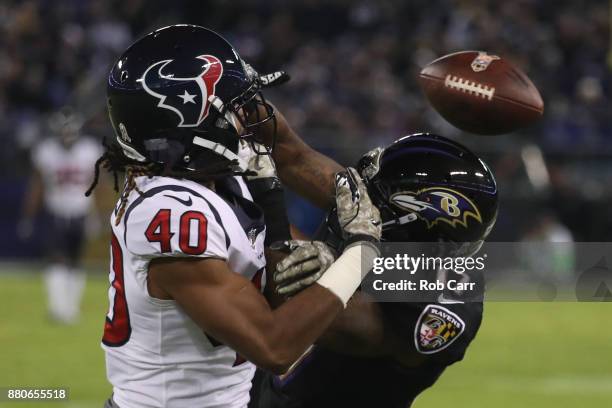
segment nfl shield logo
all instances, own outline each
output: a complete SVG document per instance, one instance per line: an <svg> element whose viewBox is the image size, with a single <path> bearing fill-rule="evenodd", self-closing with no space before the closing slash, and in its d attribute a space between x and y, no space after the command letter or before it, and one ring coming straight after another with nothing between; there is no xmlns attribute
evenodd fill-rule
<svg viewBox="0 0 612 408"><path fill-rule="evenodd" d="M480 72L485 71L492 62L501 58L494 55L489 55L485 52L479 52L478 56L475 58L471 64L471 67L474 72Z"/></svg>

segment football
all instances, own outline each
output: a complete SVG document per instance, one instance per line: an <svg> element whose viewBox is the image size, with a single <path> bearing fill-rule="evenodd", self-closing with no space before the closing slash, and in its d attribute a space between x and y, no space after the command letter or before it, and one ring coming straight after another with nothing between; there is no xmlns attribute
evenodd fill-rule
<svg viewBox="0 0 612 408"><path fill-rule="evenodd" d="M476 134L493 135L508 133L530 125L542 116L544 108L543 100L538 90L523 71L504 58L481 51L463 51L444 56L430 63L421 70L419 77L420 84L431 105L449 122L457 128Z"/></svg>

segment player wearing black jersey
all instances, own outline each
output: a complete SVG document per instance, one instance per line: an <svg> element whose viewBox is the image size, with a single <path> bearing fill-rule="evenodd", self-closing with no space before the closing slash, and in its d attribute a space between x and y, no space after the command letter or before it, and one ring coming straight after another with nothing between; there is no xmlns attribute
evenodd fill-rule
<svg viewBox="0 0 612 408"><path fill-rule="evenodd" d="M462 359L479 329L483 313L482 292L465 297L461 293L446 290L438 292L435 302L374 303L365 292L356 292L345 310L317 343L286 375L276 377L259 372L253 387L251 407L269 408L382 407L408 407L423 390L434 384L446 367ZM380 211L383 222L382 242L444 242L454 256L470 256L475 254L494 225L497 212L497 187L492 173L482 160L460 144L439 136L422 134L402 138L384 149L375 149L361 158L358 168L368 187L369 194ZM291 295L314 282L333 258L334 250L343 246L333 217L327 217L329 221L317 238L322 241L289 241L286 246L294 251L279 264L275 277L278 292ZM482 273L459 274L442 270L438 272L438 279L470 279L483 284Z"/></svg>

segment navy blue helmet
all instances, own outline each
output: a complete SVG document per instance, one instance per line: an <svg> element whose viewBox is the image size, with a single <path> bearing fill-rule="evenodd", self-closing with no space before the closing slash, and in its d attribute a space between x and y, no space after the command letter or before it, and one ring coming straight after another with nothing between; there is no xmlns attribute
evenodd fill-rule
<svg viewBox="0 0 612 408"><path fill-rule="evenodd" d="M183 170L201 170L213 164L222 165L237 172L244 171L244 165L237 155L240 138L253 138L257 129L261 124L274 119L273 108L266 102L261 93L262 81L255 71L242 60L234 48L220 35L208 29L193 25L174 25L152 32L131 45L114 65L108 78L107 101L109 115L119 144L128 158L145 163L150 162Z"/></svg>

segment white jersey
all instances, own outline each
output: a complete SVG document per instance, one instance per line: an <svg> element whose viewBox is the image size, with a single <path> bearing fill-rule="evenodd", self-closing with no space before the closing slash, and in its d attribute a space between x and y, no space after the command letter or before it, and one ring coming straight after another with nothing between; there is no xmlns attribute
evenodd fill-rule
<svg viewBox="0 0 612 408"><path fill-rule="evenodd" d="M44 200L46 208L54 215L67 218L87 216L92 200L84 196L84 194L92 180L95 160L103 153L100 145L89 138L81 137L71 146L66 148L55 138L49 138L40 143L35 149L32 157L34 165L41 175L44 186Z"/></svg>
<svg viewBox="0 0 612 408"><path fill-rule="evenodd" d="M192 408L235 407L246 407L255 367L237 355L235 351L211 338L187 316L175 301L152 298L147 291L147 276L149 263L152 259L162 257L212 257L226 260L231 270L247 278L260 288L265 284L265 265L264 248L265 228L260 210L252 202L251 196L241 176L226 178L224 191L232 191L231 200L195 182L164 177L136 177L136 183L142 194L134 190L129 195L126 210L119 224L115 226L116 211L111 216L112 234L109 295L110 304L102 343L106 353L107 376L113 386L114 400L121 407L188 407Z"/></svg>

